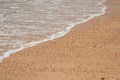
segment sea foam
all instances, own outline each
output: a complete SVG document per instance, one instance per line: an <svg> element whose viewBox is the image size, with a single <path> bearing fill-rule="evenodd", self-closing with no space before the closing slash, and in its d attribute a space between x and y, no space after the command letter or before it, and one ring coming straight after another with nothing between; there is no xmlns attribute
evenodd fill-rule
<svg viewBox="0 0 120 80"><path fill-rule="evenodd" d="M79 24L87 21L97 16L99 16L105 13L106 8L105 3L104 5L105 0L0 0L0 61L2 62L4 58L6 58L10 56L10 54L15 53L24 49L30 47L34 46L42 42L44 42L58 38L63 36L69 32L76 24Z"/></svg>

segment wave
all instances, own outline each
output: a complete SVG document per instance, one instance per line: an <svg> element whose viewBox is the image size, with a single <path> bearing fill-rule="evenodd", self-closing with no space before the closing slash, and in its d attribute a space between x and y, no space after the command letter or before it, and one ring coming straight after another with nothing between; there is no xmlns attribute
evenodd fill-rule
<svg viewBox="0 0 120 80"><path fill-rule="evenodd" d="M81 23L86 22L91 19L97 16L104 14L107 7L104 5L105 1L106 0L90 0L86 1L82 0L74 0L76 1L69 0L63 1L65 0L51 0L53 1L45 0L36 0L36 2L32 1L34 0L28 1L29 0L19 1L14 0L10 1L9 0L1 2L4 4L0 5L0 10L2 7L2 9L4 13L0 13L0 24L1 22L0 29L0 54L2 54L2 56L0 56L0 62L2 62L4 58L11 56L9 55L25 49L29 47L31 47L41 43L41 42L45 42L51 40L64 36L66 34L71 31L72 28L76 25Z"/></svg>

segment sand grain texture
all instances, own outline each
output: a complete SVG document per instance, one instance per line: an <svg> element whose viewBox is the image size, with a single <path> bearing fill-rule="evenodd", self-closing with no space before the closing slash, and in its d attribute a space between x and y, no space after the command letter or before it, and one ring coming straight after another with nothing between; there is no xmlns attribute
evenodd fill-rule
<svg viewBox="0 0 120 80"><path fill-rule="evenodd" d="M32 47L12 55L8 58L4 60L4 61L0 66L0 80L120 80L120 0L108 0L106 4L108 7L106 14L95 18L85 23L78 25L69 33L65 36L48 42L43 43L34 47Z"/></svg>

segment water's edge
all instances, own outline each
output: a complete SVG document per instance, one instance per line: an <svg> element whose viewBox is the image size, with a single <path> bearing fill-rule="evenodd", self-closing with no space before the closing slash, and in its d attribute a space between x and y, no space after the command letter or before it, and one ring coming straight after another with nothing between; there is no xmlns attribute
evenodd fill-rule
<svg viewBox="0 0 120 80"><path fill-rule="evenodd" d="M32 47L36 45L42 43L40 42L45 42L58 38L65 36L68 32L70 32L72 28L79 24L86 22L94 18L95 17L101 16L102 15L106 13L107 6L106 8L105 4L101 14L89 15L91 16L87 19L80 22L78 22L74 24L72 24L72 25L67 27L66 30L67 31L62 31L55 34L54 34L47 39L45 39L41 41L37 41L28 43L21 46L21 48L14 50L10 50L4 53L4 56L0 56L0 62L2 63L4 59L9 57L11 53L12 54L18 52L27 48ZM107 1L104 1L100 4L103 4Z"/></svg>

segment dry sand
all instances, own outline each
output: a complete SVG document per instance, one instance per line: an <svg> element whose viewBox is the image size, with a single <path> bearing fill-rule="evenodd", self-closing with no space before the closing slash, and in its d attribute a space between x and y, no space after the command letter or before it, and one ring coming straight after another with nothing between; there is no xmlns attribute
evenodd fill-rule
<svg viewBox="0 0 120 80"><path fill-rule="evenodd" d="M0 80L120 80L120 0L108 0L106 4L107 4L108 8L106 14L95 18L85 23L77 25L72 31L65 36L54 40L43 43L34 47L32 47L12 55L8 58L4 60L4 61L0 66Z"/></svg>

